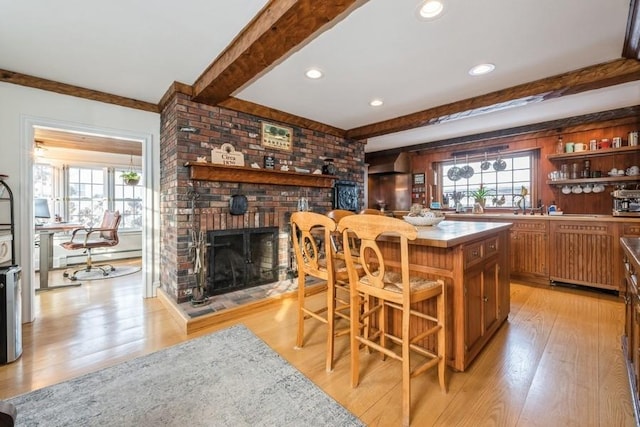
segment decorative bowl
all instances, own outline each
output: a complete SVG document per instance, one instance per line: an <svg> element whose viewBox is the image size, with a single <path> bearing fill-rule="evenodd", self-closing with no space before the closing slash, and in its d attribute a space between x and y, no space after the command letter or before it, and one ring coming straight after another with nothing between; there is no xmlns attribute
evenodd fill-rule
<svg viewBox="0 0 640 427"><path fill-rule="evenodd" d="M409 223L415 226L432 226L436 225L445 219L443 216L439 217L435 217L413 216L403 216L404 220Z"/></svg>

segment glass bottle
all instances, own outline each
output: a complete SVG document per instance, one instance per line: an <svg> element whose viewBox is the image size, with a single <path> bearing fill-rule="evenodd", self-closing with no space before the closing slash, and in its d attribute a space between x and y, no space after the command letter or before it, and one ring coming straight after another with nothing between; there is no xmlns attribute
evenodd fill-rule
<svg viewBox="0 0 640 427"><path fill-rule="evenodd" d="M558 140L556 144L556 148L555 152L558 154L564 153L565 149L564 145L563 138L561 135L559 138L558 136Z"/></svg>

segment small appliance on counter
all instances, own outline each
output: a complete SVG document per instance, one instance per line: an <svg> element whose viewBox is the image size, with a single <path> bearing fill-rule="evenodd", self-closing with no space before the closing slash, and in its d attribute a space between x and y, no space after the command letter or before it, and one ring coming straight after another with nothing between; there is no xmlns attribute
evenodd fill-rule
<svg viewBox="0 0 640 427"><path fill-rule="evenodd" d="M612 192L613 200L613 216L617 216L640 217L640 190L624 189L620 189Z"/></svg>

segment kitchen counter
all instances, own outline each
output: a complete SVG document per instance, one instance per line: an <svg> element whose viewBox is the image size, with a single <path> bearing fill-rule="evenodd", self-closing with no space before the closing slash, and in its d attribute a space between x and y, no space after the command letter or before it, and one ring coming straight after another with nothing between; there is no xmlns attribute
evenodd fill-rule
<svg viewBox="0 0 640 427"><path fill-rule="evenodd" d="M446 220L435 226L418 227L418 239L409 242L409 257L410 267L414 274L430 279L443 279L446 286L447 324L446 329L447 341L447 364L456 370L464 371L485 346L490 339L507 318L510 308L510 297L509 293L510 249L509 230L512 224L507 222L478 222ZM399 255L398 236L384 236L379 239L379 245L384 257L394 263ZM416 309L433 314L434 307L432 302L416 303ZM394 311L389 317L389 326L393 329L400 325L399 313ZM417 334L427 325L417 320L412 326Z"/></svg>
<svg viewBox="0 0 640 427"><path fill-rule="evenodd" d="M507 222L502 223L498 222L476 222L462 221L446 220L434 226L418 226L418 236L416 240L410 242L410 244L431 246L444 248L453 247L470 240L482 238L488 236L497 232L509 229L512 224Z"/></svg>
<svg viewBox="0 0 640 427"><path fill-rule="evenodd" d="M640 217L615 217L611 215L572 214L558 215L527 215L508 213L458 214L452 212L445 215L447 221L458 222L511 222L513 226L510 231L511 247L511 279L524 282L544 285L565 283L618 292L623 291L624 278L621 266L622 250L620 246L620 237L640 237Z"/></svg>
<svg viewBox="0 0 640 427"><path fill-rule="evenodd" d="M640 217L622 217L610 215L582 214L544 215L539 215L504 213L487 213L479 214L465 213L445 212L445 217L450 220L454 220L458 219L463 220L466 218L483 219L518 220L540 220L563 221L571 220L590 221L625 222L640 222Z"/></svg>

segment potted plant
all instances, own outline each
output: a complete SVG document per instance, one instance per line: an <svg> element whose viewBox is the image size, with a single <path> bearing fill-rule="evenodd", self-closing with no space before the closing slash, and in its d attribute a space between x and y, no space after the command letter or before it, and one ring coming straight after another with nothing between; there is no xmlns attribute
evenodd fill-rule
<svg viewBox="0 0 640 427"><path fill-rule="evenodd" d="M137 172L133 171L129 171L121 174L121 177L126 185L130 185L134 186L138 184L140 180L140 176Z"/></svg>
<svg viewBox="0 0 640 427"><path fill-rule="evenodd" d="M472 197L476 203L480 204L480 205L483 209L485 208L486 198L490 196L492 192L493 191L482 186L480 186L479 189L475 190L470 193L470 197Z"/></svg>

